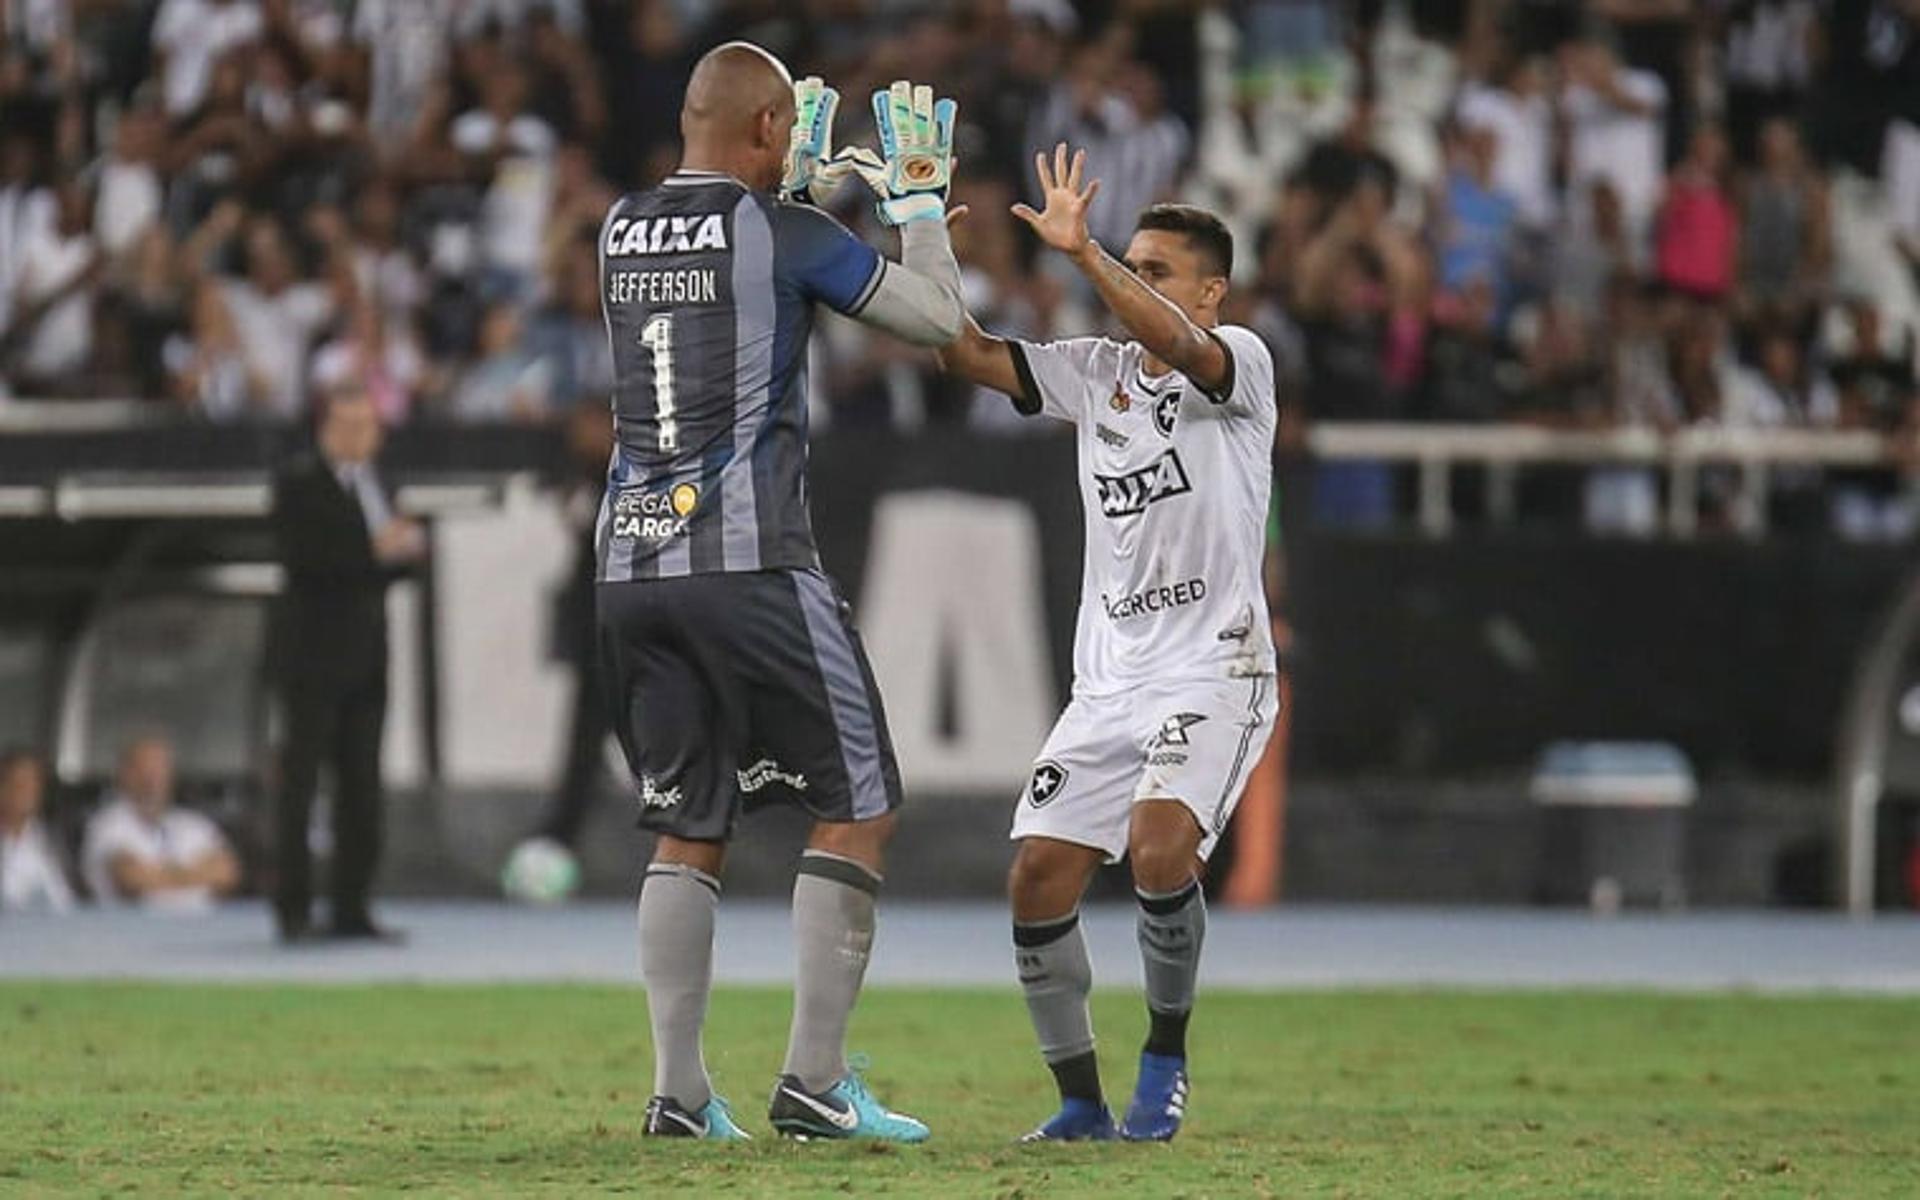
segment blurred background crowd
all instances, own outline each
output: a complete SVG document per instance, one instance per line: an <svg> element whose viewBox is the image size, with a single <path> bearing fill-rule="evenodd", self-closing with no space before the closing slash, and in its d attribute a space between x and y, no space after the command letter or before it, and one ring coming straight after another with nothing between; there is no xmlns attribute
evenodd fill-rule
<svg viewBox="0 0 1920 1200"><path fill-rule="evenodd" d="M1118 249L1138 207L1171 196L1216 206L1240 237L1232 318L1260 329L1276 350L1294 441L1309 421L1529 422L1579 428L1703 426L1872 429L1915 436L1920 220L1920 0L1219 0L7 0L0 0L0 397L140 397L201 422L295 422L333 382L357 377L390 423L546 421L606 399L611 369L599 312L594 232L613 195L657 181L676 161L678 100L692 59L721 39L750 37L841 88L840 142L870 139L863 97L896 76L935 81L961 103L959 199L974 207L957 240L974 310L990 328L1027 337L1082 334L1101 323L1073 275L1042 257L1004 209L1030 187L1030 151L1063 138L1087 147L1103 181L1095 234ZM938 378L924 357L830 321L815 351L817 422L842 426L1021 428L1005 404ZM1857 538L1909 537L1918 522L1911 469L1827 480L1817 518ZM1314 504L1332 517L1364 525L1393 505L1390 471L1352 462L1321 471ZM1650 475L1599 471L1586 485L1590 528L1647 528L1657 501ZM842 217L876 237L865 197L851 184L835 204Z"/></svg>

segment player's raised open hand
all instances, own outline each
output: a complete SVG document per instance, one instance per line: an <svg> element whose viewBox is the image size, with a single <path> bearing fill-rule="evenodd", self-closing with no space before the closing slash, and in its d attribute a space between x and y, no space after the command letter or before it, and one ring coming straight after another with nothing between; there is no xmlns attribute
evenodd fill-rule
<svg viewBox="0 0 1920 1200"><path fill-rule="evenodd" d="M1012 206L1011 212L1030 226L1046 245L1072 256L1079 256L1089 251L1093 245L1088 228L1087 213L1100 187L1098 178L1082 185L1086 155L1084 150L1073 150L1070 159L1067 143L1060 142L1050 158L1043 150L1035 155L1036 172L1045 208L1037 213L1023 202Z"/></svg>

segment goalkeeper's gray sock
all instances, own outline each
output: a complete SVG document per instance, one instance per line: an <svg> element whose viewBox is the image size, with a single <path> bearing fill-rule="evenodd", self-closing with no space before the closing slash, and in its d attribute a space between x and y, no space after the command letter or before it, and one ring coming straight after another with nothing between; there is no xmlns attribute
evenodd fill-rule
<svg viewBox="0 0 1920 1200"><path fill-rule="evenodd" d="M642 971L647 993L655 1058L654 1094L669 1097L696 1114L712 1099L711 1087L700 1042L711 988L713 931L720 888L719 880L687 864L658 863L648 867L639 900L639 928Z"/></svg>
<svg viewBox="0 0 1920 1200"><path fill-rule="evenodd" d="M860 993L874 938L876 897L882 878L858 862L809 848L803 853L794 885L792 909L797 961L794 1010L784 1074L796 1076L811 1093L823 1091L846 1076L845 1037L850 1016Z"/></svg>
<svg viewBox="0 0 1920 1200"><path fill-rule="evenodd" d="M1145 1052L1176 1057L1185 1057L1185 1032L1195 995L1199 960L1206 928L1206 908L1199 883L1196 878L1174 892L1156 893L1135 889L1139 905L1138 938L1143 958L1146 995L1151 1021Z"/></svg>
<svg viewBox="0 0 1920 1200"><path fill-rule="evenodd" d="M1014 922L1013 931L1017 971L1043 1057L1053 1072L1063 1100L1080 1099L1103 1103L1088 999L1092 984L1092 969L1077 910L1062 918L1041 922Z"/></svg>

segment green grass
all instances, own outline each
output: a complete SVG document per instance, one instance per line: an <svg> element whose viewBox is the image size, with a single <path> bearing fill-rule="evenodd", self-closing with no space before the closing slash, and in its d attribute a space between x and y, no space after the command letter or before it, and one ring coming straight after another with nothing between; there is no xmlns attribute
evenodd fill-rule
<svg viewBox="0 0 1920 1200"><path fill-rule="evenodd" d="M788 1000L776 991L726 990L714 999L709 1038L715 1078L760 1140L742 1149L640 1140L637 1125L649 1090L646 1027L640 992L606 987L182 987L20 983L0 987L0 1195L393 1192L522 1194L1013 1196L1920 1196L1920 1003L1910 1000L1555 994L1369 992L1206 995L1195 1022L1195 1093L1188 1129L1174 1146L1013 1147L1008 1140L1050 1111L1050 1083L1035 1057L1016 993L884 990L869 994L855 1023L854 1045L872 1052L878 1093L933 1124L936 1141L918 1149L786 1144L766 1135L762 1103L784 1040ZM1143 1020L1137 1000L1116 992L1096 997L1109 1090L1123 1101Z"/></svg>

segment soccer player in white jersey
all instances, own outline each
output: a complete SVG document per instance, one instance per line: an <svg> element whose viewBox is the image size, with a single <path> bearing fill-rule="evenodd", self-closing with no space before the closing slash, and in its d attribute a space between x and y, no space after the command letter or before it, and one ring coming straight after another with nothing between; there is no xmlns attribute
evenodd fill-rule
<svg viewBox="0 0 1920 1200"><path fill-rule="evenodd" d="M972 323L941 353L944 369L1009 395L1018 409L1075 424L1087 539L1071 701L1051 733L1017 804L1011 835L1019 844L1010 877L1016 963L1041 1050L1059 1085L1063 1107L1028 1140L1169 1140L1181 1126L1188 1094L1185 1039L1205 925L1201 873L1271 732L1276 713L1275 661L1261 582L1276 414L1271 354L1248 328L1218 324L1231 266L1232 238L1217 217L1198 208L1160 204L1144 210L1122 261L1090 239L1085 216L1099 181L1083 184L1085 155L1062 146L1036 157L1044 210L1015 205L1012 212L1079 268L1134 341L1087 337L1038 345L994 337ZM1092 976L1077 906L1096 867L1125 856L1131 862L1151 1024L1131 1105L1117 1129L1102 1097L1087 1002Z"/></svg>

